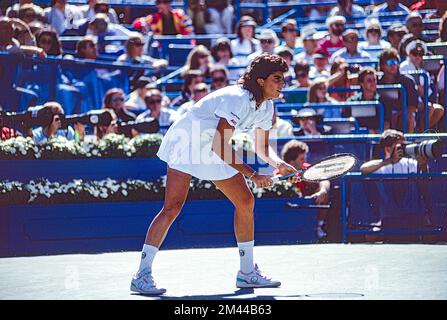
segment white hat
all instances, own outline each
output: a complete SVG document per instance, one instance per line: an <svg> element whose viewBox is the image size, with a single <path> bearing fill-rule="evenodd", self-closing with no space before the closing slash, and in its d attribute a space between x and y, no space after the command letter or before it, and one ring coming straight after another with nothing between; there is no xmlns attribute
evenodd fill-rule
<svg viewBox="0 0 447 320"><path fill-rule="evenodd" d="M275 31L274 31L270 29L262 29L260 33L257 37L259 39L271 39L278 40L278 38Z"/></svg>
<svg viewBox="0 0 447 320"><path fill-rule="evenodd" d="M427 48L426 44L422 41L418 39L416 40L414 40L408 43L406 47L406 52L408 56L412 50L416 48L420 48L424 50L425 53L427 53Z"/></svg>
<svg viewBox="0 0 447 320"><path fill-rule="evenodd" d="M343 16L331 16L326 19L326 27L329 28L330 26L331 25L338 22L339 23L346 24L346 18Z"/></svg>

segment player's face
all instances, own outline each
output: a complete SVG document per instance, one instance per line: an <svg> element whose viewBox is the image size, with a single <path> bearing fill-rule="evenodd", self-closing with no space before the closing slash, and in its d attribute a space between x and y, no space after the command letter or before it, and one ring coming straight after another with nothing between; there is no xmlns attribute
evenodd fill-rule
<svg viewBox="0 0 447 320"><path fill-rule="evenodd" d="M263 96L264 100L278 98L281 93L281 91L285 85L283 72L279 71L276 71L268 76L266 79L258 79L258 82L262 88Z"/></svg>

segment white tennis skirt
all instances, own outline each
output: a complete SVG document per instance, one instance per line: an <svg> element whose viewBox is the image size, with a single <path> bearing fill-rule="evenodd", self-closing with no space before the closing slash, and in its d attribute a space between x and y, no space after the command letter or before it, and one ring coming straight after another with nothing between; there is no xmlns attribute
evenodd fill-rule
<svg viewBox="0 0 447 320"><path fill-rule="evenodd" d="M164 136L157 154L159 158L167 163L170 168L189 174L199 179L206 180L224 180L232 177L238 173L238 171L225 162L216 154L211 150L212 142L217 125L218 120L207 120L193 121L193 116L187 111L182 117L172 124Z"/></svg>

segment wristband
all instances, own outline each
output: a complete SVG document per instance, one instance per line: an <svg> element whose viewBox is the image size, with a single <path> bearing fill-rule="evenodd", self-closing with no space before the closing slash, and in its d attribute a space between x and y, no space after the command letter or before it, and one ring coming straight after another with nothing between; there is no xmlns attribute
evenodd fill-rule
<svg viewBox="0 0 447 320"><path fill-rule="evenodd" d="M257 174L256 170L255 172L254 170L253 172L248 178L250 181L253 177L253 176Z"/></svg>

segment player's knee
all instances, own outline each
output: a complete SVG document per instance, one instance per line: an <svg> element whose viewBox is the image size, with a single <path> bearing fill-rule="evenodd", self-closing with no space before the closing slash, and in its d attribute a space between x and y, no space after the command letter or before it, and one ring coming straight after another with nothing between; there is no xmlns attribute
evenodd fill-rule
<svg viewBox="0 0 447 320"><path fill-rule="evenodd" d="M165 203L162 211L163 215L167 218L172 221L177 217L181 210L183 205L183 201L172 201L168 203Z"/></svg>
<svg viewBox="0 0 447 320"><path fill-rule="evenodd" d="M240 198L236 206L239 210L241 210L245 212L252 212L254 209L255 200L253 194L251 193L247 193L240 197Z"/></svg>

